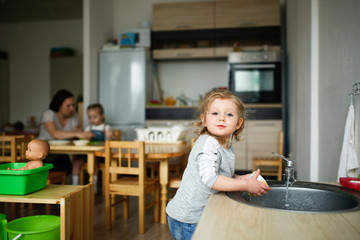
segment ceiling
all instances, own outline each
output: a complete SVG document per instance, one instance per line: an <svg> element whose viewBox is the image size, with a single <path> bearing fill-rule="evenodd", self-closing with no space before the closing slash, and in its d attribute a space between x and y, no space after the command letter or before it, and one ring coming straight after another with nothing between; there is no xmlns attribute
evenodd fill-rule
<svg viewBox="0 0 360 240"><path fill-rule="evenodd" d="M0 0L0 23L16 23L23 22L46 21L57 20L78 19L82 19L83 13L83 0Z"/></svg>

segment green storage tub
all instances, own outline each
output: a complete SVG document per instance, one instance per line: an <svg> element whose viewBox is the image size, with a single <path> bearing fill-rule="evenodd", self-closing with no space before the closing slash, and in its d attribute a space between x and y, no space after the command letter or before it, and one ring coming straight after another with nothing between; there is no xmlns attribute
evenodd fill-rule
<svg viewBox="0 0 360 240"><path fill-rule="evenodd" d="M19 195L25 195L36 191L42 189L46 186L47 176L48 178L49 169L53 168L52 164L45 164L41 167L28 170L8 170L8 168L17 169L25 166L27 163L9 163L5 164L0 164L0 194Z"/></svg>
<svg viewBox="0 0 360 240"><path fill-rule="evenodd" d="M6 229L9 239L28 240L60 240L60 217L52 215L37 215L35 216L30 216L21 218L14 220L7 224Z"/></svg>

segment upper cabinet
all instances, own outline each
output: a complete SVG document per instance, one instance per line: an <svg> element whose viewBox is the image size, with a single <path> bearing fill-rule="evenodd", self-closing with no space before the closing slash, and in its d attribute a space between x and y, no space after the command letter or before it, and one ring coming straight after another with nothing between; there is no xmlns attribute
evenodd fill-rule
<svg viewBox="0 0 360 240"><path fill-rule="evenodd" d="M254 47L259 50L263 45L276 46L280 46L280 0L228 0L226 1L184 2L174 3L162 3L153 5L153 24L151 36L153 59L163 59L226 58L228 53L232 51L234 45L241 44L242 47Z"/></svg>
<svg viewBox="0 0 360 240"><path fill-rule="evenodd" d="M278 26L280 26L280 7L279 0L239 0L235 1L219 1L215 2L215 28L228 28L251 27Z"/></svg>
<svg viewBox="0 0 360 240"><path fill-rule="evenodd" d="M213 29L215 25L214 24L214 6L213 2L183 2L179 3L175 3L153 4L153 31L165 31L184 30L207 29Z"/></svg>

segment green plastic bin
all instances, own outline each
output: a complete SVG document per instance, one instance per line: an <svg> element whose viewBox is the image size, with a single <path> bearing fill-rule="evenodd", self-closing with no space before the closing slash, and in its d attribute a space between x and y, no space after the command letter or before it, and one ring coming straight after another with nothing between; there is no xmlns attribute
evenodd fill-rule
<svg viewBox="0 0 360 240"><path fill-rule="evenodd" d="M52 215L37 215L35 216L30 216L17 219L12 221L8 223L6 227L6 231L8 232L8 236L9 240L15 239L20 240L60 240L60 217Z"/></svg>
<svg viewBox="0 0 360 240"><path fill-rule="evenodd" d="M52 164L45 164L41 167L28 170L8 170L8 168L17 169L25 166L26 163L9 163L5 164L0 164L0 194L19 195L25 195L36 191L42 189L46 186L47 176L48 178L49 169L53 168Z"/></svg>

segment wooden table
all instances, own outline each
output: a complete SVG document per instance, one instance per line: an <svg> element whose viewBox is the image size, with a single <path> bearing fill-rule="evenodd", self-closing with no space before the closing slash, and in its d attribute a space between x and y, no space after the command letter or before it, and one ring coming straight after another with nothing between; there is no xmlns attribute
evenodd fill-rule
<svg viewBox="0 0 360 240"><path fill-rule="evenodd" d="M160 195L161 204L160 221L163 225L167 223L166 212L166 207L168 199L167 198L167 190L169 174L169 159L176 157L182 157L183 159L187 158L191 148L189 143L178 143L174 144L164 143L163 144L157 143L145 143L145 155L146 161L151 162L155 161L160 163L159 171L159 175L161 188L161 197ZM104 151L96 152L95 155L96 156L104 157L105 155Z"/></svg>
<svg viewBox="0 0 360 240"><path fill-rule="evenodd" d="M62 240L76 239L81 240L93 239L93 215L94 199L93 188L91 184L84 186L62 185L47 185L44 189L25 195L0 195L0 202L19 203L57 204L60 204L60 216L61 220L60 227L60 235Z"/></svg>
<svg viewBox="0 0 360 240"><path fill-rule="evenodd" d="M93 183L94 170L95 160L95 152L100 151L104 151L104 145L95 145L77 146L72 144L62 145L56 145L50 144L50 153L53 154L83 154L87 155L87 169L89 176L89 183Z"/></svg>

